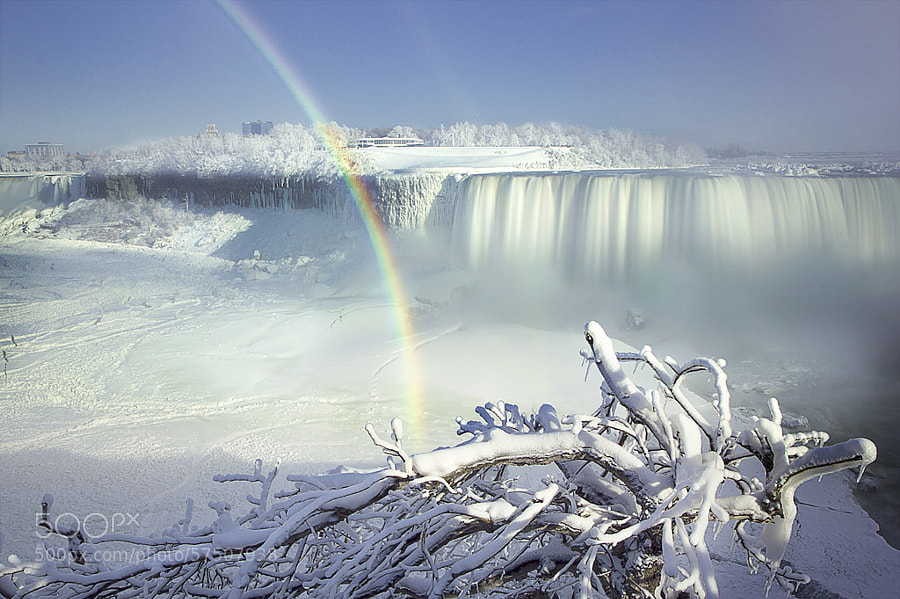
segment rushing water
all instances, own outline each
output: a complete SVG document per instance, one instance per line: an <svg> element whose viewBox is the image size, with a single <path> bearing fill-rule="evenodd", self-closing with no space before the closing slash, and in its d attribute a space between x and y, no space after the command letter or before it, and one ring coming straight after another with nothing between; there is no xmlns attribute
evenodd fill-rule
<svg viewBox="0 0 900 599"><path fill-rule="evenodd" d="M736 270L749 276L772 270L774 264L822 254L862 266L895 261L900 254L900 178L814 178L753 176L608 176L573 173L558 175L488 175L468 177L461 191L454 222L454 241L467 265L479 267L494 264L532 268L550 267L578 280L626 281L679 260L712 274Z"/></svg>

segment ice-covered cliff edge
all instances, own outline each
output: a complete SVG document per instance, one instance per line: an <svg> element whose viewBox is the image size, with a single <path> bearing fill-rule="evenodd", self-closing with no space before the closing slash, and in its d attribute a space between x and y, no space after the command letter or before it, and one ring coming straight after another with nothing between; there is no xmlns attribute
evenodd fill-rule
<svg viewBox="0 0 900 599"><path fill-rule="evenodd" d="M88 194L92 197L115 199L131 199L139 197L171 200L189 208L193 206L235 206L245 208L295 209L316 209L335 218L351 221L360 217L353 191L345 180L336 177L323 179L300 177L261 178L238 176L227 176L205 179L192 175L168 175L120 175L88 178ZM461 175L445 172L426 171L417 173L368 175L360 178L363 185L375 200L377 209L390 228L403 230L419 228L424 225L447 225L452 219Z"/></svg>

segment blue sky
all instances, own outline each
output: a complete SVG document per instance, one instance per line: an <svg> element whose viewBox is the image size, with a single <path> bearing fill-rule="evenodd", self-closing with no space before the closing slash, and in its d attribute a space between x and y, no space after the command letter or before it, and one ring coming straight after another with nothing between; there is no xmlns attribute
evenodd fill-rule
<svg viewBox="0 0 900 599"><path fill-rule="evenodd" d="M403 125L430 127L466 120L476 123L556 122L596 129L629 129L662 137L679 137L706 148L737 144L750 149L777 151L900 151L900 0L748 1L431 2L279 1L238 3L303 81L326 119L358 127ZM196 135L214 122L221 131L239 132L242 121L309 122L306 113L253 44L214 1L0 0L0 149L4 152L39 140L63 143L68 151L86 152L179 135Z"/></svg>

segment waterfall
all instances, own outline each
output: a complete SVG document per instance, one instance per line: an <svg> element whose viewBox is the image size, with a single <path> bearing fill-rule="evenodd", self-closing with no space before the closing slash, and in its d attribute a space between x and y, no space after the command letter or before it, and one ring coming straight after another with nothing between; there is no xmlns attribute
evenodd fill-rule
<svg viewBox="0 0 900 599"><path fill-rule="evenodd" d="M690 265L709 274L726 273L751 275L787 263L815 257L838 261L844 266L886 265L900 260L900 179L887 177L820 177L738 176L569 173L565 174L498 174L470 176L461 183L452 226L453 252L464 265L477 269L548 270L564 274L569 280L619 282L653 273L676 264Z"/></svg>
<svg viewBox="0 0 900 599"><path fill-rule="evenodd" d="M0 215L21 207L47 207L77 199L85 196L85 176L81 174L1 174L0 179Z"/></svg>

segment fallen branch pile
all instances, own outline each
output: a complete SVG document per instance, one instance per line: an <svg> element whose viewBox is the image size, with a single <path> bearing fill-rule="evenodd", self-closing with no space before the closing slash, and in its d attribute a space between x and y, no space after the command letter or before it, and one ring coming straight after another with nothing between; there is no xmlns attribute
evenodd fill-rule
<svg viewBox="0 0 900 599"><path fill-rule="evenodd" d="M732 526L751 567L763 566L768 579L792 590L809 579L781 565L796 513L794 494L798 485L810 478L856 466L861 471L876 458L875 444L861 438L826 447L827 433L784 433L777 401L770 401L771 418L758 418L750 429L734 432L723 363L701 357L679 365L669 358L661 362L648 347L637 353L617 353L599 323L586 325L584 359L602 375L600 407L591 414L560 417L552 406L543 405L537 414L525 415L515 405L498 403L477 408L480 420L459 421L459 434L469 437L459 445L412 456L404 450L402 424L394 419L389 440L366 428L374 443L389 456L387 468L366 472L345 469L316 477L288 476L292 489L274 493L277 467L265 474L258 460L254 474L216 477L220 481L258 482L260 494L248 497L252 509L235 518L228 504L209 502L219 516L210 526L193 527L191 502L184 517L161 536L146 537L112 534L91 538L81 529L64 529L52 517L52 497L46 496L39 525L67 540L65 551L49 551L41 562L0 565L0 595L11 597L342 597L358 599L381 596L626 597L717 597L718 589L707 545L709 523ZM705 372L717 389L712 405L697 407L683 387L686 376ZM107 563L98 547L139 546L143 558L127 564ZM639 387L622 369L623 361L649 369L657 384L651 389ZM755 462L765 480L750 477L744 462Z"/></svg>

